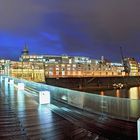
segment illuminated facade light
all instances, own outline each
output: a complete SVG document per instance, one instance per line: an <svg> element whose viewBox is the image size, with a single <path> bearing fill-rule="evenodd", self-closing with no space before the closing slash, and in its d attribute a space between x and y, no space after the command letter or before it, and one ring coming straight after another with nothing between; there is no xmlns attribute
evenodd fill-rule
<svg viewBox="0 0 140 140"><path fill-rule="evenodd" d="M129 73L124 72L124 66L120 63L112 63L104 59L99 60L91 59L87 57L73 56L75 57L69 56L65 56L45 55L29 55L28 53L24 53L24 55L21 55L20 60L21 61L0 60L0 73L20 78L37 82L45 82L45 77L60 77L83 76L124 76L128 75L133 76L137 76L140 72L140 63L138 66L138 63L133 59L129 58L125 58L124 63L125 61L129 69ZM26 50L27 52L26 48L24 51Z"/></svg>
<svg viewBox="0 0 140 140"><path fill-rule="evenodd" d="M19 91L20 90L24 90L24 83L18 83L17 87Z"/></svg>

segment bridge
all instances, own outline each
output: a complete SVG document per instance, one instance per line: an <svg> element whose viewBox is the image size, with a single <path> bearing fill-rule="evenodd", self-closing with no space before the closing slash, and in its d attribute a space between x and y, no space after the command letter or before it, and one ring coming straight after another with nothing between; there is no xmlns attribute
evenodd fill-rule
<svg viewBox="0 0 140 140"><path fill-rule="evenodd" d="M15 78L7 76L1 76L0 79L0 139L50 139L84 139L82 140L89 139L129 139L137 139L137 120L140 115L140 101L138 100L122 99L120 98L101 96L72 90L58 87L56 87ZM135 107L135 110L132 108Z"/></svg>

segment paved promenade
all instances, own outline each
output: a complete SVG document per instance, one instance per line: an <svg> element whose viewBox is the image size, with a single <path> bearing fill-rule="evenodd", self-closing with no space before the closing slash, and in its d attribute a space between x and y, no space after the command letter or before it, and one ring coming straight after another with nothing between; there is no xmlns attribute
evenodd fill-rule
<svg viewBox="0 0 140 140"><path fill-rule="evenodd" d="M0 140L109 140L107 139L116 140L126 139L135 140L137 136L136 135L136 123L131 123L123 121L108 118L108 117L89 113L62 103L56 101L52 101L50 105L39 105L29 92L22 90L17 90L14 85L5 84L4 81L0 84Z"/></svg>
<svg viewBox="0 0 140 140"><path fill-rule="evenodd" d="M30 95L25 91L18 91L14 86L6 85L2 82L0 85L0 140L75 140L83 140L88 140L94 138L92 137L96 138L98 135L94 134L90 135L92 134L87 130L86 129L76 125L60 116L49 109L49 105L40 105L34 100L33 99L31 95Z"/></svg>

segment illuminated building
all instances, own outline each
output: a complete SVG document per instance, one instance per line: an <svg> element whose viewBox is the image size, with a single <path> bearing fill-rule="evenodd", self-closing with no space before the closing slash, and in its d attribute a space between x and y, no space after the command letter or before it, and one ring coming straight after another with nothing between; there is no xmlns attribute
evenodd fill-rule
<svg viewBox="0 0 140 140"><path fill-rule="evenodd" d="M11 61L10 66L11 64L10 69L10 75L14 77L21 78L33 81L40 82L44 82L45 80L44 71L44 67L43 63L25 62L19 62Z"/></svg>
<svg viewBox="0 0 140 140"><path fill-rule="evenodd" d="M123 62L124 64L124 68L127 73L131 76L137 76L138 74L139 67L138 66L138 62L133 58L124 58Z"/></svg>
<svg viewBox="0 0 140 140"><path fill-rule="evenodd" d="M10 60L1 59L0 62L0 74L4 74L9 75L10 69Z"/></svg>
<svg viewBox="0 0 140 140"><path fill-rule="evenodd" d="M45 76L48 77L62 77L81 76L113 76L122 75L122 68L123 70L121 63L118 67L118 65L112 65L112 63L104 59L104 57L101 58L101 60L90 59L89 57L73 56L61 55L63 56L47 55L29 55L29 52L26 46L22 52L22 54L19 60L22 62L40 62L44 63L45 72Z"/></svg>
<svg viewBox="0 0 140 140"><path fill-rule="evenodd" d="M39 82L45 82L45 77L44 64L39 62L33 63L35 62L22 62L14 61L6 60L2 59L1 61L0 59L0 74L2 74L9 75L14 77L21 78L34 81Z"/></svg>
<svg viewBox="0 0 140 140"><path fill-rule="evenodd" d="M72 76L80 76L86 73L84 72L87 71L91 64L91 59L90 59L87 57L83 57L75 56L73 57L65 55L60 56L48 55L29 55L26 53L22 53L21 58L20 56L20 61L23 62L42 62L44 64L45 72L45 76L47 77L51 77ZM25 49L21 52L26 52L24 51L28 52L26 47L26 49Z"/></svg>
<svg viewBox="0 0 140 140"><path fill-rule="evenodd" d="M28 54L29 52L27 48L23 48L25 49L22 52L22 54L20 58L19 59L20 61L25 62L41 62L49 64L91 64L91 59L87 57L73 56L75 57L64 55L60 56L50 55L30 55Z"/></svg>
<svg viewBox="0 0 140 140"><path fill-rule="evenodd" d="M89 57L73 56L61 55L63 56L47 55L30 55L27 46L23 49L23 50L19 59L21 61L17 61L3 60L5 59L0 60L0 73L16 77L34 81L39 82L44 82L46 77L52 77L56 78L63 77L97 77L120 76L124 76L126 75L124 71L125 67L120 63L112 63L102 57L101 56L101 60L90 59ZM127 58L128 59L124 58L124 63L127 67L129 71L129 75L138 75L138 66L137 62L133 59Z"/></svg>

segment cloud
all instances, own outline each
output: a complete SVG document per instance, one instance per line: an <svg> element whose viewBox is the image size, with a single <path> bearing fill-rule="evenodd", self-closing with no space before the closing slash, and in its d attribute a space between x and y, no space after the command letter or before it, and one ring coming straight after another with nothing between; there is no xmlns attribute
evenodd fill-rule
<svg viewBox="0 0 140 140"><path fill-rule="evenodd" d="M5 45L5 49L9 47L16 47L24 42L28 41L31 52L35 53L50 53L54 54L65 53L72 55L82 55L91 56L94 58L104 55L114 60L119 60L119 49L120 45L124 45L124 50L128 51L127 55L139 57L138 56L140 42L138 41L140 36L140 20L139 16L140 10L139 6L140 2L139 0L116 0L118 1L110 0L75 0L68 1L64 0L11 0L0 0L0 16L1 20L0 25L0 33L2 38L6 38L8 40L0 39L1 42L0 47ZM110 56L113 52L114 55ZM11 41L12 38L15 41Z"/></svg>

